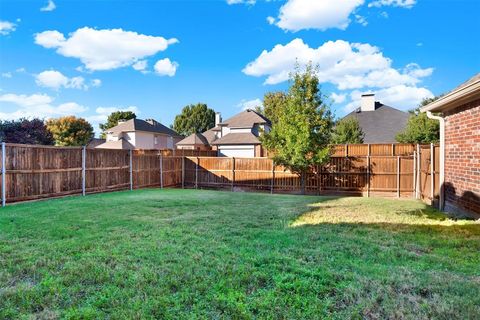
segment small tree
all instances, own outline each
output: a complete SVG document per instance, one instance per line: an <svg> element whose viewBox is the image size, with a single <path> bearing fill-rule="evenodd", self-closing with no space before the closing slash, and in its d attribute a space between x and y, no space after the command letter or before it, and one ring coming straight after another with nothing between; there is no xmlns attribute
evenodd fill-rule
<svg viewBox="0 0 480 320"><path fill-rule="evenodd" d="M115 111L110 114L107 119L107 122L103 124L98 125L102 131L101 135L100 133L101 138L105 138L107 130L117 125L120 120L127 120L134 119L136 118L136 114L134 112L130 111Z"/></svg>
<svg viewBox="0 0 480 320"><path fill-rule="evenodd" d="M352 117L348 117L338 121L333 130L332 139L332 144L348 144L363 143L364 137L364 133L362 129L359 124L358 119Z"/></svg>
<svg viewBox="0 0 480 320"><path fill-rule="evenodd" d="M173 125L173 129L178 133L182 135L187 136L193 133L200 133L212 128L215 126L215 110L210 109L206 104L200 103L185 106L182 110L180 114L175 117Z"/></svg>
<svg viewBox="0 0 480 320"><path fill-rule="evenodd" d="M420 112L420 108L438 99L440 97L436 97L432 98L427 98L423 100L419 106L415 109L410 111L410 117L408 121L407 125L404 131L396 135L396 140L401 143L435 143L439 141L440 133L440 126L438 121L431 119L429 119L425 113Z"/></svg>
<svg viewBox="0 0 480 320"><path fill-rule="evenodd" d="M310 63L302 73L297 66L296 70L291 76L291 85L287 94L285 107L278 115L278 120L270 132L261 137L263 144L273 155L273 159L276 164L284 165L292 171L300 175L302 192L305 193L306 173L315 165L321 165L328 161L330 153L330 134L333 122L329 106L325 103L319 88L319 81Z"/></svg>
<svg viewBox="0 0 480 320"><path fill-rule="evenodd" d="M82 118L77 118L74 116L68 116L55 119L49 119L46 124L48 130L52 133L56 146L80 146L85 145L92 139L94 135L93 128L89 122Z"/></svg>
<svg viewBox="0 0 480 320"><path fill-rule="evenodd" d="M30 120L26 119L18 119L20 120L6 121L0 121L0 141L5 142L12 143L29 144L52 145L54 141L51 133L47 129L43 120L39 119L34 119Z"/></svg>
<svg viewBox="0 0 480 320"><path fill-rule="evenodd" d="M261 113L271 121L273 125L278 122L279 115L285 107L287 99L287 94L281 91L276 92L269 92L264 95L263 103L263 107L258 107L256 111Z"/></svg>

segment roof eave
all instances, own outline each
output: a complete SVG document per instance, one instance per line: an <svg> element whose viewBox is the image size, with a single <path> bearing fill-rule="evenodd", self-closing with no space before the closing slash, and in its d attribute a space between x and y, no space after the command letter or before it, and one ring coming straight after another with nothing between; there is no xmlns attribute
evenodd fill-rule
<svg viewBox="0 0 480 320"><path fill-rule="evenodd" d="M480 98L480 80L478 80L466 86L454 91L431 103L421 108L421 112L443 112L460 106L469 102Z"/></svg>

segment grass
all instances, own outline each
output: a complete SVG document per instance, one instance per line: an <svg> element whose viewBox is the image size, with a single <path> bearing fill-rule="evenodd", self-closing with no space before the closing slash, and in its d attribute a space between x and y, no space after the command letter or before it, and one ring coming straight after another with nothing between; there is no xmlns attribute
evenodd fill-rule
<svg viewBox="0 0 480 320"><path fill-rule="evenodd" d="M416 201L357 198L339 198L167 189L128 191L13 205L0 210L0 318L50 319L63 318L76 319L221 318L246 319L253 318L290 319L315 318L480 319L480 223L472 221L454 221Z"/></svg>

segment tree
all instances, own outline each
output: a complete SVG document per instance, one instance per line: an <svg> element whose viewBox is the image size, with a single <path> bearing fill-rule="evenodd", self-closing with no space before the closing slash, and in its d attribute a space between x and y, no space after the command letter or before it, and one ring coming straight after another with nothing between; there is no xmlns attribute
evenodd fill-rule
<svg viewBox="0 0 480 320"><path fill-rule="evenodd" d="M263 107L257 107L257 111L262 114L266 117L271 121L273 125L278 122L279 115L282 111L285 106L287 97L286 93L280 91L277 92L269 92L264 95L263 103Z"/></svg>
<svg viewBox="0 0 480 320"><path fill-rule="evenodd" d="M107 122L103 124L98 125L102 131L101 135L100 133L101 138L105 138L107 130L117 125L120 120L127 120L134 119L136 118L136 114L134 112L130 111L115 111L110 114L107 119Z"/></svg>
<svg viewBox="0 0 480 320"><path fill-rule="evenodd" d="M416 109L410 111L410 117L407 123L405 130L396 136L396 140L401 143L436 143L439 141L440 133L440 127L439 122L433 119L428 118L426 113L420 112L420 108L438 99L440 97L435 97L433 98L428 98L424 99Z"/></svg>
<svg viewBox="0 0 480 320"><path fill-rule="evenodd" d="M173 129L178 133L182 135L187 136L193 133L200 133L212 128L215 126L215 114L214 110L210 109L206 104L200 103L185 106L182 110L180 114L175 117L173 125Z"/></svg>
<svg viewBox="0 0 480 320"><path fill-rule="evenodd" d="M31 120L26 119L22 119L10 121L0 121L0 141L10 143L31 144L48 145L52 145L54 141L51 133L47 129L43 120L35 118Z"/></svg>
<svg viewBox="0 0 480 320"><path fill-rule="evenodd" d="M77 118L74 116L67 116L56 119L49 119L46 124L48 130L52 133L56 146L80 146L85 145L92 139L94 135L93 128L89 122L82 118Z"/></svg>
<svg viewBox="0 0 480 320"><path fill-rule="evenodd" d="M348 144L363 143L364 137L364 133L361 128L357 119L353 117L347 117L337 122L333 130L332 138L331 142L334 144Z"/></svg>
<svg viewBox="0 0 480 320"><path fill-rule="evenodd" d="M261 138L263 144L273 155L274 162L288 168L293 172L298 174L301 178L302 193L305 193L306 173L315 165L321 165L328 161L330 153L330 134L333 122L329 106L325 103L319 88L319 81L311 64L309 64L303 72L297 67L290 80L291 84L286 99L285 106L278 116L277 122L269 133L264 134Z"/></svg>

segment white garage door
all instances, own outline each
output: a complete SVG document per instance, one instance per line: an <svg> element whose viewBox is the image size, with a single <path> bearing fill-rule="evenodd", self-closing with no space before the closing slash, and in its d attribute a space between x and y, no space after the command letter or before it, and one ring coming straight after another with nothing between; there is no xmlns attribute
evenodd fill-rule
<svg viewBox="0 0 480 320"><path fill-rule="evenodd" d="M218 150L221 156L230 157L254 157L254 148L249 146L243 147L236 146L234 147L222 147Z"/></svg>

